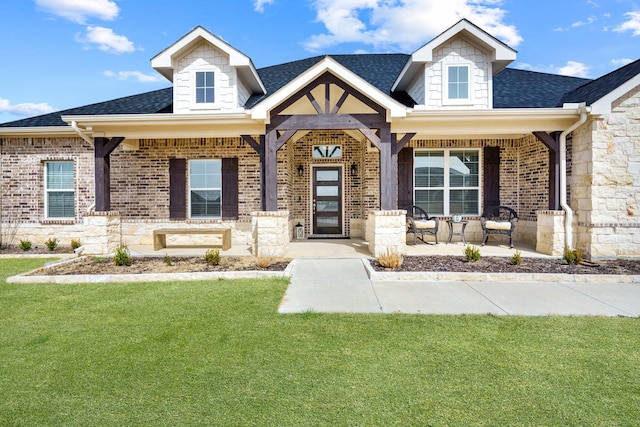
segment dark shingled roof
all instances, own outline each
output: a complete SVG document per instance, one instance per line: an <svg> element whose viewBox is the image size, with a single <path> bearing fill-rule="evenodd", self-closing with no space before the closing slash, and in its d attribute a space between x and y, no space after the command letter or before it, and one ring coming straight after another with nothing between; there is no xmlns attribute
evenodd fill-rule
<svg viewBox="0 0 640 427"><path fill-rule="evenodd" d="M493 82L494 108L546 108L559 107L566 102L594 102L617 87L640 73L640 60L595 80L564 76L507 68L496 75ZM173 113L173 89L168 88L61 111L1 124L0 127L23 127L66 126L59 116L66 115L150 114L155 113ZM332 58L386 94L390 95L403 104L411 107L416 103L404 92L391 94L391 88L411 56L404 54L354 54L352 55L331 55ZM326 56L317 56L305 59L263 68L257 70L267 90L267 95L251 96L244 107L251 108L264 99L322 60Z"/></svg>
<svg viewBox="0 0 640 427"><path fill-rule="evenodd" d="M640 74L640 59L625 66L605 75L566 94L562 99L562 103L573 103L586 102L587 106L597 101L634 77Z"/></svg>
<svg viewBox="0 0 640 427"><path fill-rule="evenodd" d="M550 74L516 69L506 68L496 75L493 80L494 108L549 108L561 106L561 100L566 93L591 81L587 79Z"/></svg>
<svg viewBox="0 0 640 427"><path fill-rule="evenodd" d="M146 114L172 112L173 94L173 88L167 88L135 95L129 96L108 101L60 111L38 116L0 124L0 127L34 127L57 126L67 126L67 123L63 122L60 117L64 115L98 115L121 114Z"/></svg>
<svg viewBox="0 0 640 427"><path fill-rule="evenodd" d="M333 59L371 84L386 94L391 94L391 88L411 55L403 54L367 54L365 55L328 55ZM284 86L296 77L322 60L326 56L317 56L301 60L259 69L257 71L267 90L267 94L260 96L252 96L246 104L246 108L251 108L264 99Z"/></svg>

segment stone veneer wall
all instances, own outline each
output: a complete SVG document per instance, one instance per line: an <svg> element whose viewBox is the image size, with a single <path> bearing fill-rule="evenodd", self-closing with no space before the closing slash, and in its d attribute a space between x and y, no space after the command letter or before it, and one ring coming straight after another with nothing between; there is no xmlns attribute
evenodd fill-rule
<svg viewBox="0 0 640 427"><path fill-rule="evenodd" d="M574 241L576 247L582 250L587 257L595 259L623 256L640 256L640 121L640 86L636 88L613 103L611 113L599 119L590 119L582 126L574 132L573 145L573 169L571 177L572 193L571 207L576 212L577 222L573 225L578 237Z"/></svg>

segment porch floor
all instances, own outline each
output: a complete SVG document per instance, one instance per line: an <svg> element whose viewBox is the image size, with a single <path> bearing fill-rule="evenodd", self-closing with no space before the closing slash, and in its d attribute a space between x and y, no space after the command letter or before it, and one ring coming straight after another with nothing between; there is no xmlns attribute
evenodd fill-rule
<svg viewBox="0 0 640 427"><path fill-rule="evenodd" d="M368 244L364 239L353 238L341 240L311 240L291 241L287 252L284 256L288 258L373 258L368 248ZM129 248L133 256L162 256L166 254L170 256L202 256L212 247L204 246L171 246L154 252L153 245L130 245ZM494 256L511 257L517 249L523 257L538 257L555 258L550 256L538 253L532 245L515 243L513 250L500 242L491 242L482 248L479 243L469 243L480 248L482 256ZM419 241L415 245L407 244L407 255L441 255L462 256L465 246L462 242L431 244L426 244ZM239 245L235 244L228 250L220 252L221 256L253 256L250 245Z"/></svg>

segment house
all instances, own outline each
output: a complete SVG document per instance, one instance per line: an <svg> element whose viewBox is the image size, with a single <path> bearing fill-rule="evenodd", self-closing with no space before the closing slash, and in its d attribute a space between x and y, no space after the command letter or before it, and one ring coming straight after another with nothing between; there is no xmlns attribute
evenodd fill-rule
<svg viewBox="0 0 640 427"><path fill-rule="evenodd" d="M458 214L469 220L467 240L481 241L480 214L489 206L506 205L520 214L515 240L534 244L539 252L560 255L565 247L578 248L590 259L640 255L640 60L593 80L506 68L517 58L514 50L467 20L462 20L411 54L327 55L256 69L249 57L200 26L151 59L152 67L173 83L172 87L0 125L3 229L39 244L53 235L65 241L80 239L89 253L110 253L120 243L151 244L154 230L165 228L230 228L233 245L250 245L256 254L283 254L299 222L308 236L365 238L374 256L389 250L405 252L405 207L414 204L443 219Z"/></svg>

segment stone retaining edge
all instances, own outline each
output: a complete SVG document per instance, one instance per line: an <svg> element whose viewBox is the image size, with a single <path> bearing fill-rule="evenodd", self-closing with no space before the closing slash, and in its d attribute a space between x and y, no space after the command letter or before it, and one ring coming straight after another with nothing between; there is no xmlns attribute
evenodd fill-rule
<svg viewBox="0 0 640 427"><path fill-rule="evenodd" d="M97 275L61 275L39 276L28 276L24 274L8 277L5 283L16 284L35 284L39 283L60 284L101 283L128 283L151 282L184 281L198 281L207 280L230 279L268 278L273 277L290 277L295 259L286 267L284 271L231 271L209 272L171 273L119 274Z"/></svg>
<svg viewBox="0 0 640 427"><path fill-rule="evenodd" d="M552 273L481 273L459 272L379 272L373 269L368 260L362 259L365 269L370 280L381 281L440 281L448 282L459 281L482 282L566 282L572 283L576 282L583 283L640 283L640 275L617 275L595 274L574 274Z"/></svg>

